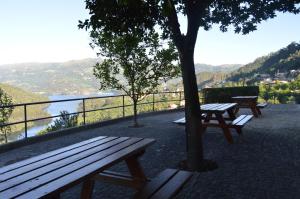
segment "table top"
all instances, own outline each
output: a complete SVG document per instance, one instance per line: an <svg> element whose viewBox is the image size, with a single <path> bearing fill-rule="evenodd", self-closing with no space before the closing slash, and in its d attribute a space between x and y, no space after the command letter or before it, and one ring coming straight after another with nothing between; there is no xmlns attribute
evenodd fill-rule
<svg viewBox="0 0 300 199"><path fill-rule="evenodd" d="M232 99L256 99L259 97L257 96L236 96L232 97Z"/></svg>
<svg viewBox="0 0 300 199"><path fill-rule="evenodd" d="M123 137L113 137L101 136L78 143L25 160L0 168L0 198L38 198L46 195L50 193L58 191L71 185L74 185L81 182L85 179L94 175L108 168L133 155L140 153L147 147L156 141L153 139L135 138Z"/></svg>
<svg viewBox="0 0 300 199"><path fill-rule="evenodd" d="M201 111L204 112L224 112L237 106L237 103L214 103L210 104L205 104L201 105Z"/></svg>

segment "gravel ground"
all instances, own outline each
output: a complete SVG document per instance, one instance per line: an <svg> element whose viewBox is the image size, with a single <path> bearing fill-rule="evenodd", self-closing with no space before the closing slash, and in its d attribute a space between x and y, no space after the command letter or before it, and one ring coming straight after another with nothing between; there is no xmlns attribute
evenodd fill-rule
<svg viewBox="0 0 300 199"><path fill-rule="evenodd" d="M208 172L197 173L176 198L196 199L203 198L207 199L214 198L247 199L259 198L286 199L300 198L300 105L270 105L262 110L263 116L259 118L255 118L244 127L242 140L233 132L235 143L231 145L227 143L220 129L209 128L204 136L204 150L205 158L216 161L220 167L216 170ZM138 128L130 128L128 122L120 122L116 124L90 130L22 147L0 154L0 166L2 166L65 146L100 135L156 138L157 142L148 149L141 159L141 163L145 169L146 175L151 178L161 171L166 168L177 168L179 161L185 159L185 140L184 127L175 125L172 121L183 116L184 112L174 112L142 117L139 122L145 126ZM93 198L107 199L112 198L130 198L135 192L131 189L97 182L94 189ZM80 184L62 194L62 198L79 198L80 190ZM126 171L126 167L123 163L112 168L119 171ZM240 113L249 113L249 110L241 110Z"/></svg>

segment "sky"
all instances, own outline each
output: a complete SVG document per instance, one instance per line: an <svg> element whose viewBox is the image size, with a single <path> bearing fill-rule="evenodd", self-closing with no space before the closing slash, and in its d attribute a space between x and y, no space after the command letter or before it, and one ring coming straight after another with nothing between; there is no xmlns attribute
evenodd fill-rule
<svg viewBox="0 0 300 199"><path fill-rule="evenodd" d="M0 65L7 64L29 62L60 62L64 61L96 57L96 53L89 45L90 40L88 32L78 28L78 20L83 20L89 17L88 12L85 8L84 0L0 0ZM265 21L258 25L258 30L246 35L236 34L232 31L222 33L217 26L208 31L200 30L195 50L195 63L203 63L215 65L228 64L246 64L252 61L256 58L278 50L286 46L293 41L300 42L300 15L286 14L279 14L276 18ZM180 20L182 31L187 27L184 19L180 16Z"/></svg>

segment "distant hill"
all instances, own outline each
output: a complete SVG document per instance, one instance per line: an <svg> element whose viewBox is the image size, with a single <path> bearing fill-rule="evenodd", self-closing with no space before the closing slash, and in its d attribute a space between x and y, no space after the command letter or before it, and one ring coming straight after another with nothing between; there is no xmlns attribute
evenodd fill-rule
<svg viewBox="0 0 300 199"><path fill-rule="evenodd" d="M240 64L231 64L215 65L201 64L197 63L199 64L195 64L195 70L196 74L200 73L201 72L232 72L243 66Z"/></svg>
<svg viewBox="0 0 300 199"><path fill-rule="evenodd" d="M86 94L94 94L98 92L99 84L93 75L93 67L96 63L102 61L99 59L85 59L81 60L76 60L60 63L28 63L4 65L0 65L0 69L1 73L0 78L0 82L8 84L28 90L36 93L48 95L59 94L77 94L81 95ZM221 65L217 66L202 64L195 64L195 70L199 80L198 84L202 85L204 81L215 82L216 73L230 72L241 66L236 64L232 65ZM182 81L180 77L171 81L175 85Z"/></svg>
<svg viewBox="0 0 300 199"><path fill-rule="evenodd" d="M98 90L98 84L97 80L93 77L93 67L99 59L84 59L82 60L77 60L60 63L24 63L20 64L0 65L0 69L1 73L0 78L0 82L5 83L19 87L34 92L44 94L87 94L96 93Z"/></svg>
<svg viewBox="0 0 300 199"><path fill-rule="evenodd" d="M5 84L1 84L0 82L0 88L2 88L11 98L12 96L13 104L28 103L42 101L46 101L50 100L47 97L43 96L18 88ZM46 109L48 105L44 104L40 105L31 105L27 107L27 115L28 119L32 119L36 118L47 117L49 116L45 109ZM25 107L21 106L20 107L16 107L13 111L12 115L10 118L10 122L14 122L23 121L24 119L24 108ZM15 132L20 131L24 129L24 124L17 124L19 125L15 125L11 126L12 130L12 132ZM34 123L28 123L28 127L30 127L34 125ZM46 123L49 121L40 121L41 124L42 123ZM40 122L35 122L38 124Z"/></svg>
<svg viewBox="0 0 300 199"><path fill-rule="evenodd" d="M272 78L278 71L281 73L289 73L290 70L300 69L300 43L293 42L286 47L281 49L266 56L261 57L257 58L254 62L248 64L231 73L229 80L234 81L239 81L243 79L251 80L255 80L256 77L260 74L269 74Z"/></svg>
<svg viewBox="0 0 300 199"><path fill-rule="evenodd" d="M199 89L209 86L213 86L216 84L220 83L221 81L225 80L229 73L236 70L242 66L241 64L230 64L214 66L215 65L199 64L195 64L195 71L197 80L197 84ZM182 77L174 79L168 81L166 87L171 90L175 90L178 88L182 89Z"/></svg>

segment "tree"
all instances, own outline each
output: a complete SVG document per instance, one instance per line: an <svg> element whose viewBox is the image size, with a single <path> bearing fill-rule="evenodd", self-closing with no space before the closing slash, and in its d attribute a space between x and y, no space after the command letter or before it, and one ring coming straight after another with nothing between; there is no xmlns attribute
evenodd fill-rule
<svg viewBox="0 0 300 199"><path fill-rule="evenodd" d="M200 121L201 112L199 104L198 90L196 80L194 62L194 51L198 33L200 27L205 30L209 30L213 24L219 25L221 31L226 32L229 26L233 27L235 32L246 34L257 29L257 24L264 20L275 17L277 12L286 12L299 13L299 0L230 0L148 0L86 0L86 7L90 13L90 18L79 24L80 28L92 29L92 32L106 32L109 34L126 35L136 28L141 35L148 30L162 31L163 38L171 38L178 49L184 87L185 103L186 128L188 148L187 153L188 165L191 170L198 170L204 167L206 162L203 157L202 135L204 130ZM185 34L181 32L178 16L181 14L187 17L187 29Z"/></svg>
<svg viewBox="0 0 300 199"><path fill-rule="evenodd" d="M9 118L10 117L12 113L14 108L9 106L13 105L12 100L13 99L9 96L0 88L0 119L0 125L5 125L6 122L8 122ZM4 136L5 140L6 144L8 140L7 138L7 134L11 132L11 130L10 126L0 126L0 130L2 135ZM4 106L4 108L1 107L2 106Z"/></svg>
<svg viewBox="0 0 300 199"><path fill-rule="evenodd" d="M44 130L41 131L37 134L44 134L50 132L59 130L72 127L76 127L78 123L78 114L71 114L67 111L61 111L60 113L60 117L54 120L54 123L49 126Z"/></svg>
<svg viewBox="0 0 300 199"><path fill-rule="evenodd" d="M117 89L122 91L131 98L133 104L134 122L133 127L138 127L139 125L137 119L137 104L156 89L162 82L178 75L180 70L178 65L173 64L179 58L174 45L170 41L167 45L159 42L159 35L153 31L146 33L142 38L140 35L133 32L125 35L115 35L107 34L104 32L94 32L92 35L93 46L98 46L100 50L99 54L107 58L101 63L97 63L94 69L94 74L100 83L100 89Z"/></svg>

